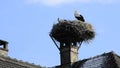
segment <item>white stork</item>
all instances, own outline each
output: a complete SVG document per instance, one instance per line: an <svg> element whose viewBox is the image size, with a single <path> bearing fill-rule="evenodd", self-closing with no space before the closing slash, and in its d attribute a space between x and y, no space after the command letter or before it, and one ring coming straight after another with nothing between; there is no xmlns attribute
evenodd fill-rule
<svg viewBox="0 0 120 68"><path fill-rule="evenodd" d="M75 18L78 20L85 22L85 20L81 14L79 14L76 10L74 13Z"/></svg>

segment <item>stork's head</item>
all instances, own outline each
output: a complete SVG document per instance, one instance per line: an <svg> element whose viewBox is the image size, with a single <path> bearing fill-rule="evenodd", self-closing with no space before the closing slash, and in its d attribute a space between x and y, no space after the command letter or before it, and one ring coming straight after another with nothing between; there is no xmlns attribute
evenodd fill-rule
<svg viewBox="0 0 120 68"><path fill-rule="evenodd" d="M74 12L74 16L80 16L80 15L77 11L76 9Z"/></svg>
<svg viewBox="0 0 120 68"><path fill-rule="evenodd" d="M78 13L76 9L74 12L74 14Z"/></svg>

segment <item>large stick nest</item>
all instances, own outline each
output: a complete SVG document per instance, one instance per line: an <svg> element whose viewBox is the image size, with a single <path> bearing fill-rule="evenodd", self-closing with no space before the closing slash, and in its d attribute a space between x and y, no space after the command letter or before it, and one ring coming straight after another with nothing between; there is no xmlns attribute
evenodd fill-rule
<svg viewBox="0 0 120 68"><path fill-rule="evenodd" d="M81 21L75 20L72 21L68 20L61 20L63 21L58 21L58 23L53 25L53 27L50 33L51 36L56 40L60 42L82 42L83 41L88 42L88 41L93 39L95 37L95 33L92 27L92 25Z"/></svg>

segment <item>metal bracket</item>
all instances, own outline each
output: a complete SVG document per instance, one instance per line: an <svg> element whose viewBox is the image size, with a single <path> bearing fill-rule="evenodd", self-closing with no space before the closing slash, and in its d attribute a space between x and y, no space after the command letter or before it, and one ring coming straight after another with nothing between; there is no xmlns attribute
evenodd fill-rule
<svg viewBox="0 0 120 68"><path fill-rule="evenodd" d="M49 35L54 43L60 52L60 49L56 42L55 41L55 40L52 36L50 33Z"/></svg>
<svg viewBox="0 0 120 68"><path fill-rule="evenodd" d="M82 41L80 43L79 41L78 51L81 46L83 41Z"/></svg>

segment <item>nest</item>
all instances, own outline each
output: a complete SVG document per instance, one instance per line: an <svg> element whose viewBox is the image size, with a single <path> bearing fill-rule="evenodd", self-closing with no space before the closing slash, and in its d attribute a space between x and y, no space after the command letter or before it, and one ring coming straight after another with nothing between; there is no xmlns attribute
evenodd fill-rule
<svg viewBox="0 0 120 68"><path fill-rule="evenodd" d="M53 25L53 27L50 33L51 36L56 40L60 42L82 42L83 41L88 42L88 41L93 39L95 37L95 33L92 27L92 25L81 21L75 20L71 21L67 20L61 20L63 21L58 21L58 23Z"/></svg>

